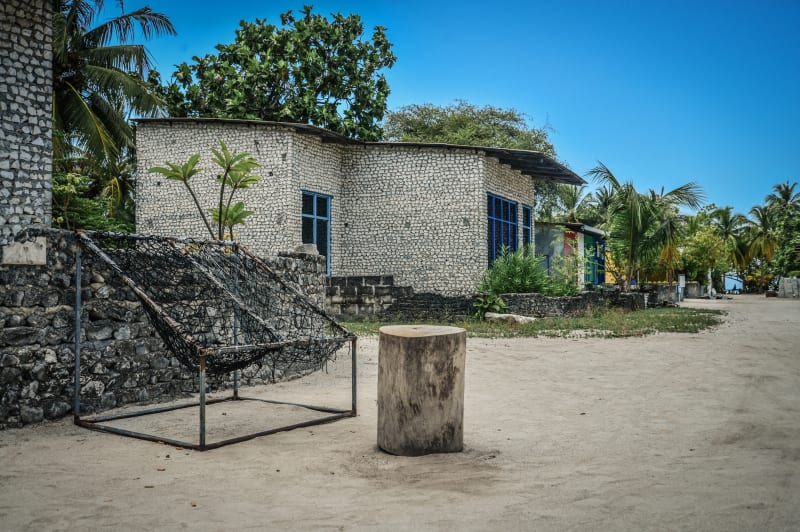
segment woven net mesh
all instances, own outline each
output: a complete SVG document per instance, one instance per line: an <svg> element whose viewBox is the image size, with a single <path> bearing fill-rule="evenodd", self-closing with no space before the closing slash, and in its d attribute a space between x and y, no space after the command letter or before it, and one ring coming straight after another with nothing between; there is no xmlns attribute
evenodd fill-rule
<svg viewBox="0 0 800 532"><path fill-rule="evenodd" d="M169 349L183 365L192 369L199 369L201 357L205 357L206 371L211 374L225 373L255 364L267 365L274 374L322 368L353 336L313 302L259 259L237 244L150 236L96 232L87 232L79 234L82 247L112 268L135 293L154 327Z"/></svg>

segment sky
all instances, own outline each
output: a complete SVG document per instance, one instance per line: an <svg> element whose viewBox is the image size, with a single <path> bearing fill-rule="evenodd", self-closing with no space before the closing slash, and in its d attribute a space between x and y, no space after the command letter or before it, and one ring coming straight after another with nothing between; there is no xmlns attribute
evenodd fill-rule
<svg viewBox="0 0 800 532"><path fill-rule="evenodd" d="M766 197L776 183L800 181L800 0L591 1L587 0L517 1L355 0L309 2L317 13L359 14L369 35L373 26L385 26L398 62L385 73L392 91L387 104L392 111L411 104L449 105L459 98L475 105L513 108L525 113L532 127L548 127L559 159L581 176L602 161L621 181L631 181L638 190L669 190L693 180L702 186L708 203L727 205L744 214ZM304 2L232 0L210 2L206 0L126 0L127 10L146 5L169 16L179 34L175 37L160 37L145 43L164 79L169 78L176 64L213 52L215 44L233 42L239 21L260 18L279 26L279 14L290 9L299 14Z"/></svg>

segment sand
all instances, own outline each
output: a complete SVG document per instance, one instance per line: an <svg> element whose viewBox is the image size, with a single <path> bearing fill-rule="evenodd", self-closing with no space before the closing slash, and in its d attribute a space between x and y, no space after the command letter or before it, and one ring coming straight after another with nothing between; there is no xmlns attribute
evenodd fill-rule
<svg viewBox="0 0 800 532"><path fill-rule="evenodd" d="M360 339L359 417L282 433L206 452L198 452L77 428L68 420L0 432L0 530L10 530L572 530L800 530L800 301L767 299L762 296L735 296L733 300L693 301L690 305L728 310L724 326L698 334L665 334L631 339L468 339L463 452L411 458L387 455L376 448L377 338ZM347 364L342 360L329 373L276 386L243 389L245 395L347 405ZM299 412L253 402L216 405L208 412L211 439L236 431L265 428L272 420L299 419ZM163 430L180 437L196 435L197 416L190 415L150 416L133 421L135 430Z"/></svg>

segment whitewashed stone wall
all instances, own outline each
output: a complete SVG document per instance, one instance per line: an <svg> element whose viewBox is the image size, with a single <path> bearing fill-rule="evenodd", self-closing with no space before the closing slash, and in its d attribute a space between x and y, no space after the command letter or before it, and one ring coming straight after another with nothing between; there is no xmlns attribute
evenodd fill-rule
<svg viewBox="0 0 800 532"><path fill-rule="evenodd" d="M501 196L518 203L519 227L519 236L521 244L522 232L522 208L523 204L529 207L533 208L533 184L530 178L511 168L507 165L500 164L498 160L493 158L483 158L486 177L486 192ZM484 215L486 214L485 197L484 199Z"/></svg>
<svg viewBox="0 0 800 532"><path fill-rule="evenodd" d="M189 194L181 182L168 180L159 174L147 172L153 166L164 166L166 161L183 165L193 153L201 154L199 166L204 170L191 178L190 183L206 213L218 204L219 185L215 180L220 168L212 162L212 148L219 149L221 139L233 153L250 152L262 166L253 172L263 178L256 186L237 192L236 199L243 201L249 209L255 211L246 224L237 228L236 238L257 255L273 255L277 252L292 249L300 241L300 225L294 221L300 204L299 192L292 173L291 156L293 132L274 128L267 128L254 124L227 124L223 127L216 123L200 122L188 124L166 121L140 124L137 129L137 232L168 236L210 237Z"/></svg>
<svg viewBox="0 0 800 532"><path fill-rule="evenodd" d="M393 275L397 285L414 287L415 291L448 294L464 294L472 292L486 264L486 233L485 180L482 166L483 156L476 151L410 147L370 145L365 147L355 146L350 148L350 157L344 189L346 225L344 244L347 249L339 275Z"/></svg>
<svg viewBox="0 0 800 532"><path fill-rule="evenodd" d="M139 232L180 236L205 236L191 199L181 184L147 172L151 166L162 166L165 160L182 164L193 153L201 153L204 171L191 179L205 208L213 206L217 189L209 150L223 139L232 151L250 151L263 166L259 169L264 181L239 196L255 214L241 230L237 238L258 255L269 255L301 245L301 199L303 190L331 195L331 274L335 276L368 275L393 275L398 286L411 286L419 292L458 295L472 293L487 264L486 227L486 192L490 192L527 205L533 205L533 188L530 179L473 149L423 148L384 144L343 144L322 142L319 136L299 133L291 128L261 123L167 120L142 120L137 131L139 179L138 183L137 228Z"/></svg>
<svg viewBox="0 0 800 532"><path fill-rule="evenodd" d="M52 53L51 2L47 0L3 0L0 5L0 245L7 243L16 233L29 226L50 226L51 216L52 109L51 105L52 83Z"/></svg>
<svg viewBox="0 0 800 532"><path fill-rule="evenodd" d="M294 230L293 242L300 244L302 240L301 227L301 208L302 190L331 196L331 271L340 271L343 257L349 252L342 246L344 218L342 211L342 185L344 178L342 171L344 153L341 145L321 142L320 137L294 134L292 138L292 174L297 180L297 188L289 192L292 205L290 211L292 218L290 227Z"/></svg>

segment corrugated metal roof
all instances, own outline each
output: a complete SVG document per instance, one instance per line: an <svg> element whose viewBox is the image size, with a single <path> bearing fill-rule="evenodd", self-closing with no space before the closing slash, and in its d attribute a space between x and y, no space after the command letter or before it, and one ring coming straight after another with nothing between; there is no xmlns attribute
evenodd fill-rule
<svg viewBox="0 0 800 532"><path fill-rule="evenodd" d="M581 185L587 182L571 170L551 157L540 152L525 150L478 146L457 145L437 143L401 142L372 142L353 139L312 125L296 123L252 120L213 118L139 118L138 122L143 124L150 123L229 123L241 125L268 126L277 126L292 129L299 133L319 136L325 142L353 145L393 147L409 147L442 149L459 151L463 150L478 151L483 153L535 180Z"/></svg>

